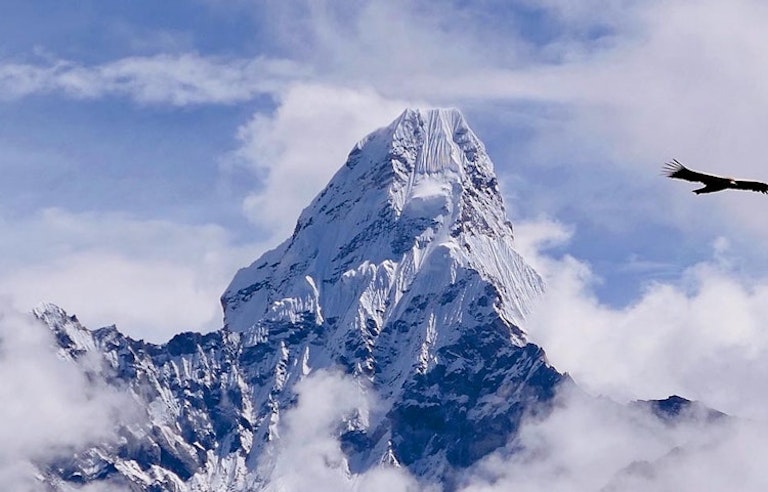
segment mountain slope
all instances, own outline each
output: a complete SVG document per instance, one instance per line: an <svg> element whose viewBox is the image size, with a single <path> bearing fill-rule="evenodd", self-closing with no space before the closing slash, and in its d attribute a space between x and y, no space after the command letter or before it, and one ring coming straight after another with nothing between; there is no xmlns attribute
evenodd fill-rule
<svg viewBox="0 0 768 492"><path fill-rule="evenodd" d="M344 166L302 214L291 238L239 273L222 297L227 328L244 334L253 346L282 344L280 355L290 367L318 368L340 365L349 373L370 380L379 397L394 404L382 422L371 422L366 436L378 436L364 447L393 452L397 460L423 475L449 465L466 466L502 443L515 427L524 408L533 401L546 400L560 375L546 365L539 349L527 346L519 325L531 300L542 291L541 279L512 248L513 237L491 163L483 147L457 110L405 111L392 125L373 133L356 145ZM487 428L488 438L468 440L474 429ZM287 371L282 386L301 376L301 371ZM369 466L382 458L374 453L364 465ZM429 458L443 452L440 464ZM287 326L292 340L282 339ZM450 429L439 427L449 420L453 423ZM531 382L541 376L542 388ZM272 407L274 421L280 405ZM425 395L438 395L431 402Z"/></svg>
<svg viewBox="0 0 768 492"><path fill-rule="evenodd" d="M547 363L541 348L527 342L520 325L532 300L544 290L541 279L513 249L513 229L507 219L490 158L458 110L407 110L390 125L371 134L356 145L341 170L301 214L292 237L238 273L222 297L226 327L209 335L181 334L162 346L135 341L110 328L90 332L53 305L35 312L54 332L64 355L77 361L85 354L99 354L106 381L127 391L143 412L142 424L122 426L118 444L96 446L46 469L51 480L87 483L111 480L131 484L137 490L238 490L264 487L271 477L284 412L296 404L295 384L315 371L333 369L353 376L381 405L364 419L362 410L346 419L338 434L347 458L341 469L354 474L385 463L405 467L422 480L450 483L454 474L513 439L524 414L547 406L564 377Z"/></svg>

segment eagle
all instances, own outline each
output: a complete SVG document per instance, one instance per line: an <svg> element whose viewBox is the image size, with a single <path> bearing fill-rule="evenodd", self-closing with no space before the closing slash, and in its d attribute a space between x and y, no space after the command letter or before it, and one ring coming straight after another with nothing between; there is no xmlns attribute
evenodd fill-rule
<svg viewBox="0 0 768 492"><path fill-rule="evenodd" d="M688 169L675 159L670 162L665 163L663 170L668 177L690 181L703 183L705 187L693 190L694 194L712 193L727 189L748 190L768 194L768 183L758 181L744 180L737 179L704 173Z"/></svg>

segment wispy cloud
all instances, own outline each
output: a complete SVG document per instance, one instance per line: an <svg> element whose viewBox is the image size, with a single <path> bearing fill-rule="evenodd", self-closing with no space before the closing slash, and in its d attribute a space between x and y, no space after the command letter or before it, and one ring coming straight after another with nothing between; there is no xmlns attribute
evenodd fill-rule
<svg viewBox="0 0 768 492"><path fill-rule="evenodd" d="M518 433L512 441L463 472L459 488L462 492L599 490L612 491L729 489L733 487L750 492L762 490L766 483L760 461L753 458L767 453L766 439L768 428L763 423L747 420L709 420L704 409L683 411L674 422L663 422L646 407L620 405L606 398L591 396L572 386L565 386L559 391L551 415L525 418ZM320 371L297 383L298 405L285 411L279 425L280 433L275 453L262 456L260 471L269 475L267 490L302 490L308 487L321 491L390 491L442 490L441 485L421 482L405 469L382 465L360 472L350 472L336 434L350 418L365 427L371 415L386 413L386 408L349 377L334 372Z"/></svg>
<svg viewBox="0 0 768 492"><path fill-rule="evenodd" d="M245 59L204 56L194 52L176 55L161 55L125 58L99 65L84 65L73 61L59 60L36 64L7 62L0 64L0 92L3 99L16 99L36 94L61 93L78 99L92 99L110 96L126 97L145 104L168 104L178 106L198 104L231 104L249 100L260 94L271 94L283 88L288 81L302 78L307 73L298 65L290 61L264 58Z"/></svg>

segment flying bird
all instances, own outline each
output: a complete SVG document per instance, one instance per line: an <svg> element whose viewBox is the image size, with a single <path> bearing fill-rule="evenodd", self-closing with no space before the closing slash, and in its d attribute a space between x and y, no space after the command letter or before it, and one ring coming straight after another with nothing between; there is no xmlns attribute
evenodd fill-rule
<svg viewBox="0 0 768 492"><path fill-rule="evenodd" d="M697 194L718 192L727 189L748 190L768 194L768 183L757 181L743 180L709 174L688 169L675 159L670 162L665 163L663 170L668 177L694 182L701 182L706 186L692 191Z"/></svg>

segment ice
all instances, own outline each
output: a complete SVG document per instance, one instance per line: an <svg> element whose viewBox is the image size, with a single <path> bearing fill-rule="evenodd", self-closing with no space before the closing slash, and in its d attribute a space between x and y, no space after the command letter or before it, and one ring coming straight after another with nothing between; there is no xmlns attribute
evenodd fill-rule
<svg viewBox="0 0 768 492"><path fill-rule="evenodd" d="M375 131L355 145L348 162L300 216L294 236L238 274L222 297L227 325L236 332L259 329L254 320L263 319L296 321L309 314L319 323L328 318L339 318L352 329L363 330L368 316L383 326L417 277L427 275L433 262L444 266L452 272L468 267L478 272L486 281L497 284L504 301L498 309L510 324L521 325L531 301L544 290L541 279L512 248L513 236L487 153L458 110L453 109L407 110L388 127ZM388 276L377 273L386 263ZM448 254L447 263L438 257Z"/></svg>

